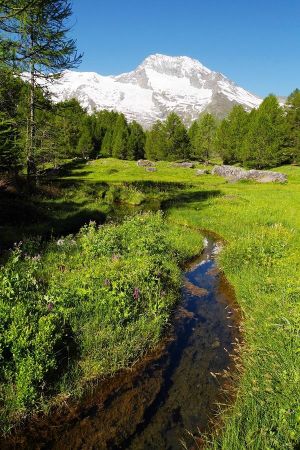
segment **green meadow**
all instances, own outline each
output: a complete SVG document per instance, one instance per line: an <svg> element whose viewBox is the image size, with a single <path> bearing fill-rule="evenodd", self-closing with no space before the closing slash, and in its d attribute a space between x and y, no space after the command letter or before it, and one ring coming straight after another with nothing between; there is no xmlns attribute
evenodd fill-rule
<svg viewBox="0 0 300 450"><path fill-rule="evenodd" d="M69 164L59 176L44 181L29 206L44 218L38 224L26 222L26 217L22 217L22 230L15 224L24 243L15 247L1 271L2 284L5 288L2 293L1 318L5 317L6 324L2 321L1 409L4 427L34 408L45 408L59 394L79 396L86 381L112 373L122 367L126 367L158 343L165 330L178 299L181 263L202 250L201 229L211 230L221 236L226 243L218 258L220 266L235 289L237 302L242 318L243 342L238 343L239 355L235 371L229 374L231 389L228 404L220 406L217 431L213 436L206 437L206 448L231 450L294 449L300 440L300 358L299 335L300 309L300 167L286 166L275 169L289 176L286 184L262 184L251 182L228 182L217 176L196 174L196 169L174 167L171 162L157 162L155 172L149 172L135 162L110 159L100 159L83 163ZM130 218L98 227L99 223L122 216ZM150 208L163 209L164 213L142 213ZM8 242L10 223L2 229ZM41 234L41 239L27 239L30 234ZM82 224L91 220L97 221L81 228ZM58 238L67 231L73 235ZM65 228L55 226L64 222ZM24 320L29 317L24 331ZM10 310L13 300L16 306Z"/></svg>

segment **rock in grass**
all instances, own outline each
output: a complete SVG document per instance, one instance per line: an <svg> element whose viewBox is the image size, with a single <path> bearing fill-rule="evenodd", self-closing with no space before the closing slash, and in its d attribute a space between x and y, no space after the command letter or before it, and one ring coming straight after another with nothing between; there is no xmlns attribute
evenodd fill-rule
<svg viewBox="0 0 300 450"><path fill-rule="evenodd" d="M152 167L156 165L151 161L147 160L143 160L141 159L137 161L137 166L142 167Z"/></svg>
<svg viewBox="0 0 300 450"><path fill-rule="evenodd" d="M149 172L155 172L158 170L154 167L146 167L146 171Z"/></svg>
<svg viewBox="0 0 300 450"><path fill-rule="evenodd" d="M238 167L226 165L216 166L213 168L211 173L217 175L221 176L232 181L247 180L251 180L263 183L276 182L283 183L287 181L287 176L284 174L276 172L264 170L255 170L253 169L249 171Z"/></svg>

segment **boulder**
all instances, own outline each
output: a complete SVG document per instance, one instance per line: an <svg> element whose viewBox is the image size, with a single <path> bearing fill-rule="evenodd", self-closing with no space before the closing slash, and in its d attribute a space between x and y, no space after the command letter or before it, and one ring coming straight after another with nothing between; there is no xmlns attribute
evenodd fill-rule
<svg viewBox="0 0 300 450"><path fill-rule="evenodd" d="M254 170L249 170L247 174L247 179L254 180L262 183L275 182L283 183L287 181L287 175L280 173L271 171L263 170L256 170L252 169Z"/></svg>
<svg viewBox="0 0 300 450"><path fill-rule="evenodd" d="M284 174L276 172L264 170L257 170L253 169L249 171L238 167L226 165L216 166L213 168L211 173L217 175L221 176L232 181L247 180L251 180L263 183L274 182L278 182L283 183L287 181L287 176Z"/></svg>
<svg viewBox="0 0 300 450"><path fill-rule="evenodd" d="M137 166L142 167L153 167L155 164L152 162L148 160L143 160L141 159L137 161Z"/></svg>
<svg viewBox="0 0 300 450"><path fill-rule="evenodd" d="M154 167L146 167L146 171L149 172L155 172L158 170Z"/></svg>

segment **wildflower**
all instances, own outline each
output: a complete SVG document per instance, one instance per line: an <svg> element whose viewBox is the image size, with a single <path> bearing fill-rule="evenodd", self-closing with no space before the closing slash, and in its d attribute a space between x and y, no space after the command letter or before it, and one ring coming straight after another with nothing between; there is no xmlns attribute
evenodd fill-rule
<svg viewBox="0 0 300 450"><path fill-rule="evenodd" d="M47 305L47 309L48 311L52 311L54 307L54 304L51 302L50 301Z"/></svg>
<svg viewBox="0 0 300 450"><path fill-rule="evenodd" d="M62 239L60 239L56 242L57 246L62 246L64 244L64 240Z"/></svg>
<svg viewBox="0 0 300 450"><path fill-rule="evenodd" d="M136 300L138 300L140 296L140 292L139 288L135 287L134 290L133 294L133 298Z"/></svg>
<svg viewBox="0 0 300 450"><path fill-rule="evenodd" d="M112 257L113 262L114 261L118 261L120 259L120 255L116 254L113 254Z"/></svg>
<svg viewBox="0 0 300 450"><path fill-rule="evenodd" d="M164 290L163 290L160 292L160 296L163 297L167 296L166 295L166 291Z"/></svg>
<svg viewBox="0 0 300 450"><path fill-rule="evenodd" d="M109 287L111 283L109 279L106 278L104 281L104 286L108 287L108 285Z"/></svg>
<svg viewBox="0 0 300 450"><path fill-rule="evenodd" d="M41 260L41 256L42 255L38 254L32 257L33 262L34 261L40 261Z"/></svg>

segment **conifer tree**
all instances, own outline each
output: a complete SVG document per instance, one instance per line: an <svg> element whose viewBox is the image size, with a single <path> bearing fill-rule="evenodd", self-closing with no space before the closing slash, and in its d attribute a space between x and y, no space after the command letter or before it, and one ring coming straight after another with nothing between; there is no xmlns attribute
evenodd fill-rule
<svg viewBox="0 0 300 450"><path fill-rule="evenodd" d="M189 137L186 129L183 123L178 115L172 112L167 118L165 124L166 139L167 153L167 159L170 160L186 159L190 157L191 149L191 145Z"/></svg>
<svg viewBox="0 0 300 450"><path fill-rule="evenodd" d="M167 136L165 126L161 121L156 121L151 130L147 132L146 136L145 151L145 155L147 159L159 160L163 160L167 159Z"/></svg>
<svg viewBox="0 0 300 450"><path fill-rule="evenodd" d="M196 158L207 162L212 154L213 152L215 138L216 128L217 127L215 118L209 113L204 113L200 118L197 125L197 128L193 137L193 151L192 156Z"/></svg>
<svg viewBox="0 0 300 450"><path fill-rule="evenodd" d="M222 159L224 164L231 164L236 162L236 156L232 152L231 138L230 131L230 123L228 119L224 118L219 125L216 131L215 140L215 149Z"/></svg>
<svg viewBox="0 0 300 450"><path fill-rule="evenodd" d="M132 160L142 159L144 156L145 139L145 135L143 130L141 126L135 121L133 121L129 126L129 136L127 144L127 159Z"/></svg>
<svg viewBox="0 0 300 450"><path fill-rule="evenodd" d="M295 89L288 98L286 104L287 130L288 136L288 140L287 144L289 149L290 159L293 163L300 163L300 89Z"/></svg>
<svg viewBox="0 0 300 450"><path fill-rule="evenodd" d="M280 106L277 99L274 95L268 95L261 104L256 112L252 114L251 120L249 124L248 132L245 138L243 146L243 160L246 166L260 169L275 166L283 163L286 157L284 147L286 136L286 122L283 109Z"/></svg>
<svg viewBox="0 0 300 450"><path fill-rule="evenodd" d="M74 40L67 37L69 29L65 22L71 17L71 6L69 0L37 0L29 3L24 0L10 0L6 5L2 3L0 12L2 17L0 27L9 38L2 39L1 56L15 71L28 72L28 79L30 86L30 92L28 106L28 126L27 169L29 179L35 178L36 168L35 154L37 149L35 140L36 134L36 94L37 86L41 85L41 78L52 78L64 70L77 66L81 59L81 55L76 55L76 45ZM9 46L5 43L9 40Z"/></svg>
<svg viewBox="0 0 300 450"><path fill-rule="evenodd" d="M198 130L198 120L194 120L196 121L193 121L188 131L188 135L190 139L191 145L191 155L192 157L195 153L196 149L196 137Z"/></svg>
<svg viewBox="0 0 300 450"><path fill-rule="evenodd" d="M101 146L101 149L100 153L102 157L111 157L112 155L113 135L113 131L114 131L112 127L111 127L106 130Z"/></svg>
<svg viewBox="0 0 300 450"><path fill-rule="evenodd" d="M78 142L77 148L77 152L84 158L88 158L93 151L93 149L94 149L92 137L89 128L85 126L82 131L81 135Z"/></svg>
<svg viewBox="0 0 300 450"><path fill-rule="evenodd" d="M245 111L241 105L235 105L232 109L227 118L222 121L216 134L216 147L225 164L232 164L242 160L243 159L242 155L244 139L248 131L249 118L249 114Z"/></svg>
<svg viewBox="0 0 300 450"><path fill-rule="evenodd" d="M124 115L120 113L116 122L113 134L113 139L112 154L113 158L126 159L127 152L128 134L128 126Z"/></svg>

